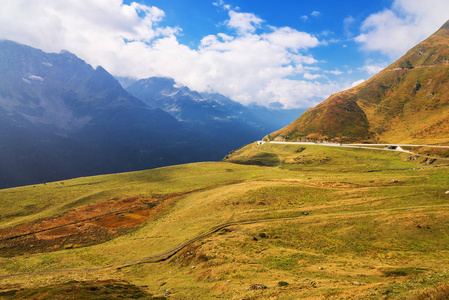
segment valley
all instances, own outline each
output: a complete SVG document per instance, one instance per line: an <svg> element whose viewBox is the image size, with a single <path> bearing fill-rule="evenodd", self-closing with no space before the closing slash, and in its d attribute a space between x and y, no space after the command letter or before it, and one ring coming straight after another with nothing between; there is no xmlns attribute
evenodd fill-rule
<svg viewBox="0 0 449 300"><path fill-rule="evenodd" d="M449 175L446 159L438 159L431 166L424 163L425 155L411 162L409 153L368 149L267 143L259 146L254 143L232 153L222 162L195 163L129 173L105 175L10 189L1 190L0 288L5 299L17 299L28 292L40 299L55 289L66 289L68 295L59 299L70 299L70 290L81 285L94 286L107 280L111 286L132 286L140 291L142 300L160 296L169 299L267 299L275 297L279 299L361 298L418 299L422 293L435 293L447 285L447 223L449 211L448 197ZM5 240L7 232L19 232L31 235L35 240L32 252L12 247ZM110 235L93 230L88 243L69 226L79 226L83 228L106 227L116 233ZM53 232L53 239L48 239L55 224L64 225L63 219L71 219L64 232ZM39 241L52 241L51 247L40 247ZM86 295L96 296L95 289ZM42 232L46 223L50 231ZM108 209L98 209L107 204Z"/></svg>
<svg viewBox="0 0 449 300"><path fill-rule="evenodd" d="M184 44L192 36L181 27L162 22L165 11L142 3L115 1L106 10L103 1L97 1L88 15L103 23L88 33L111 26L111 31L102 31L99 45L85 33L66 36L69 49L78 49L80 57L49 42L36 44L60 53L48 52L1 37L0 44L0 299L204 299L449 299L449 21L398 59L383 48L371 60L366 47L375 20L403 20L406 27L422 21L416 15L393 17L402 4L395 0L391 7L361 20L348 14L318 30L337 10L323 14L313 8L310 14L301 16L301 31L281 22L273 23L222 0L208 5L225 20L211 22L214 29ZM41 15L52 12L50 27L70 28L56 13L67 5L67 11L83 11L80 4L55 5L49 2ZM213 12L189 14L185 6L189 25ZM99 64L112 68L114 76ZM82 15L69 20L84 20ZM91 28L88 22L78 27ZM96 52L106 46L107 52Z"/></svg>

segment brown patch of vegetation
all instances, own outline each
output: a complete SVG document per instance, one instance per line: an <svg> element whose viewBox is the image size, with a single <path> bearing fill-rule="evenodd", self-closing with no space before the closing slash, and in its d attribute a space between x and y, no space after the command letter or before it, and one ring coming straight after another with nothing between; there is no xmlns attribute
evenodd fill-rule
<svg viewBox="0 0 449 300"><path fill-rule="evenodd" d="M419 154L437 157L449 158L449 148L445 148L429 147L423 147L418 150L418 152Z"/></svg>
<svg viewBox="0 0 449 300"><path fill-rule="evenodd" d="M158 214L164 205L157 209L159 205L167 199L174 198L176 194L148 197L144 198L136 196L109 200L77 208L70 211L60 216L41 219L33 222L27 223L4 229L0 229L0 256L13 256L28 253L44 252L96 244L101 243L134 230L144 224L150 217Z"/></svg>
<svg viewBox="0 0 449 300"><path fill-rule="evenodd" d="M154 297L138 287L125 282L120 282L112 280L105 280L101 281L85 281L81 282L75 281L71 281L66 283L30 289L12 290L0 292L0 299L32 299L36 300L43 299L56 299L60 300L71 299L150 299L167 299L164 297Z"/></svg>
<svg viewBox="0 0 449 300"><path fill-rule="evenodd" d="M194 266L194 265L206 262L214 257L209 254L203 253L201 248L200 248L198 244L194 244L194 245L187 247L178 253L178 255L170 260L171 265L172 264L179 264L179 265L184 267L192 265Z"/></svg>
<svg viewBox="0 0 449 300"><path fill-rule="evenodd" d="M356 102L357 98L353 93L346 91L331 96L329 99L304 113L300 118L286 127L272 134L271 137L283 136L287 140L296 140L300 138L305 138L317 140L328 139L344 142L352 142L356 140L368 140L370 134L368 121L364 112Z"/></svg>
<svg viewBox="0 0 449 300"><path fill-rule="evenodd" d="M449 299L449 284L445 283L434 288L421 293L414 298L417 300L431 299L434 300L442 300Z"/></svg>

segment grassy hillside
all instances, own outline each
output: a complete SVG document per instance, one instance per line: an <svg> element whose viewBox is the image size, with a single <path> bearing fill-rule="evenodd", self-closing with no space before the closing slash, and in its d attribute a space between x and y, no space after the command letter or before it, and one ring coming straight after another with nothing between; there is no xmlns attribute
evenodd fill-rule
<svg viewBox="0 0 449 300"><path fill-rule="evenodd" d="M449 142L449 21L439 31L409 51L401 58L369 80L351 89L333 95L319 105L309 110L294 122L282 129L270 135L271 138L281 137L292 141L301 138L328 139L349 142L357 141L430 144L445 143Z"/></svg>
<svg viewBox="0 0 449 300"><path fill-rule="evenodd" d="M447 191L449 185L448 160L439 160L430 165L423 163L424 157L408 161L409 154L387 151L299 145L251 144L231 154L225 162L189 164L139 172L90 177L12 189L0 190L0 299L48 299L53 294L64 300L83 293L87 297L118 297L126 295L138 299L214 299L218 297L236 299L359 298L415 298L444 292L448 283L449 208ZM154 256L183 244L175 251L162 255L163 261L155 262Z"/></svg>

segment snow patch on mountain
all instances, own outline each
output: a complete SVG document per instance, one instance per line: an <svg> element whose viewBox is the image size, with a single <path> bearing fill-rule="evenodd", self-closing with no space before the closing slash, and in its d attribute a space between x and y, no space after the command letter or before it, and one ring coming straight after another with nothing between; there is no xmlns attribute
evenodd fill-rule
<svg viewBox="0 0 449 300"><path fill-rule="evenodd" d="M42 82L44 81L44 78L41 77L36 75L30 75L29 74L28 79L35 80Z"/></svg>

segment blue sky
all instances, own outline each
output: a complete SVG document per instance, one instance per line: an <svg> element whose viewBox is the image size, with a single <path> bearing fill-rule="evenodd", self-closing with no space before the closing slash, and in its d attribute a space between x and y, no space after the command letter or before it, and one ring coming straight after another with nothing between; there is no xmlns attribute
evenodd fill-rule
<svg viewBox="0 0 449 300"><path fill-rule="evenodd" d="M0 38L12 40L51 52L58 52L65 48L94 66L101 65L114 75L139 79L154 76L172 77L179 83L199 91L218 92L244 104L256 103L268 106L282 106L286 108L309 108L324 100L331 94L350 87L367 79L402 55L409 49L437 30L449 17L449 0L409 0L334 1L326 0L284 0L280 1L258 0L111 0L1 0L0 5Z"/></svg>
<svg viewBox="0 0 449 300"><path fill-rule="evenodd" d="M330 42L307 52L311 54L331 71L352 69L352 75L346 77L356 80L367 77L366 71L356 70L368 60L376 61L379 66L384 66L391 61L388 57L372 52L359 51L360 45L351 39L360 34L361 23L370 15L392 5L393 0L367 1L340 1L337 6L334 1L293 1L251 0L241 1L225 1L224 3L237 11L253 13L264 21L256 32L265 32L269 26L283 27L287 26L297 30L309 33L321 40ZM165 18L158 24L173 27L178 26L183 29L177 37L180 42L192 48L197 48L204 36L222 32L232 35L233 31L226 26L225 22L228 17L228 11L214 4L219 2L212 0L196 0L192 5L192 1L178 0L152 0L150 4L162 9L165 13ZM128 4L132 2L147 3L149 1L123 1ZM345 18L351 22L344 23Z"/></svg>

